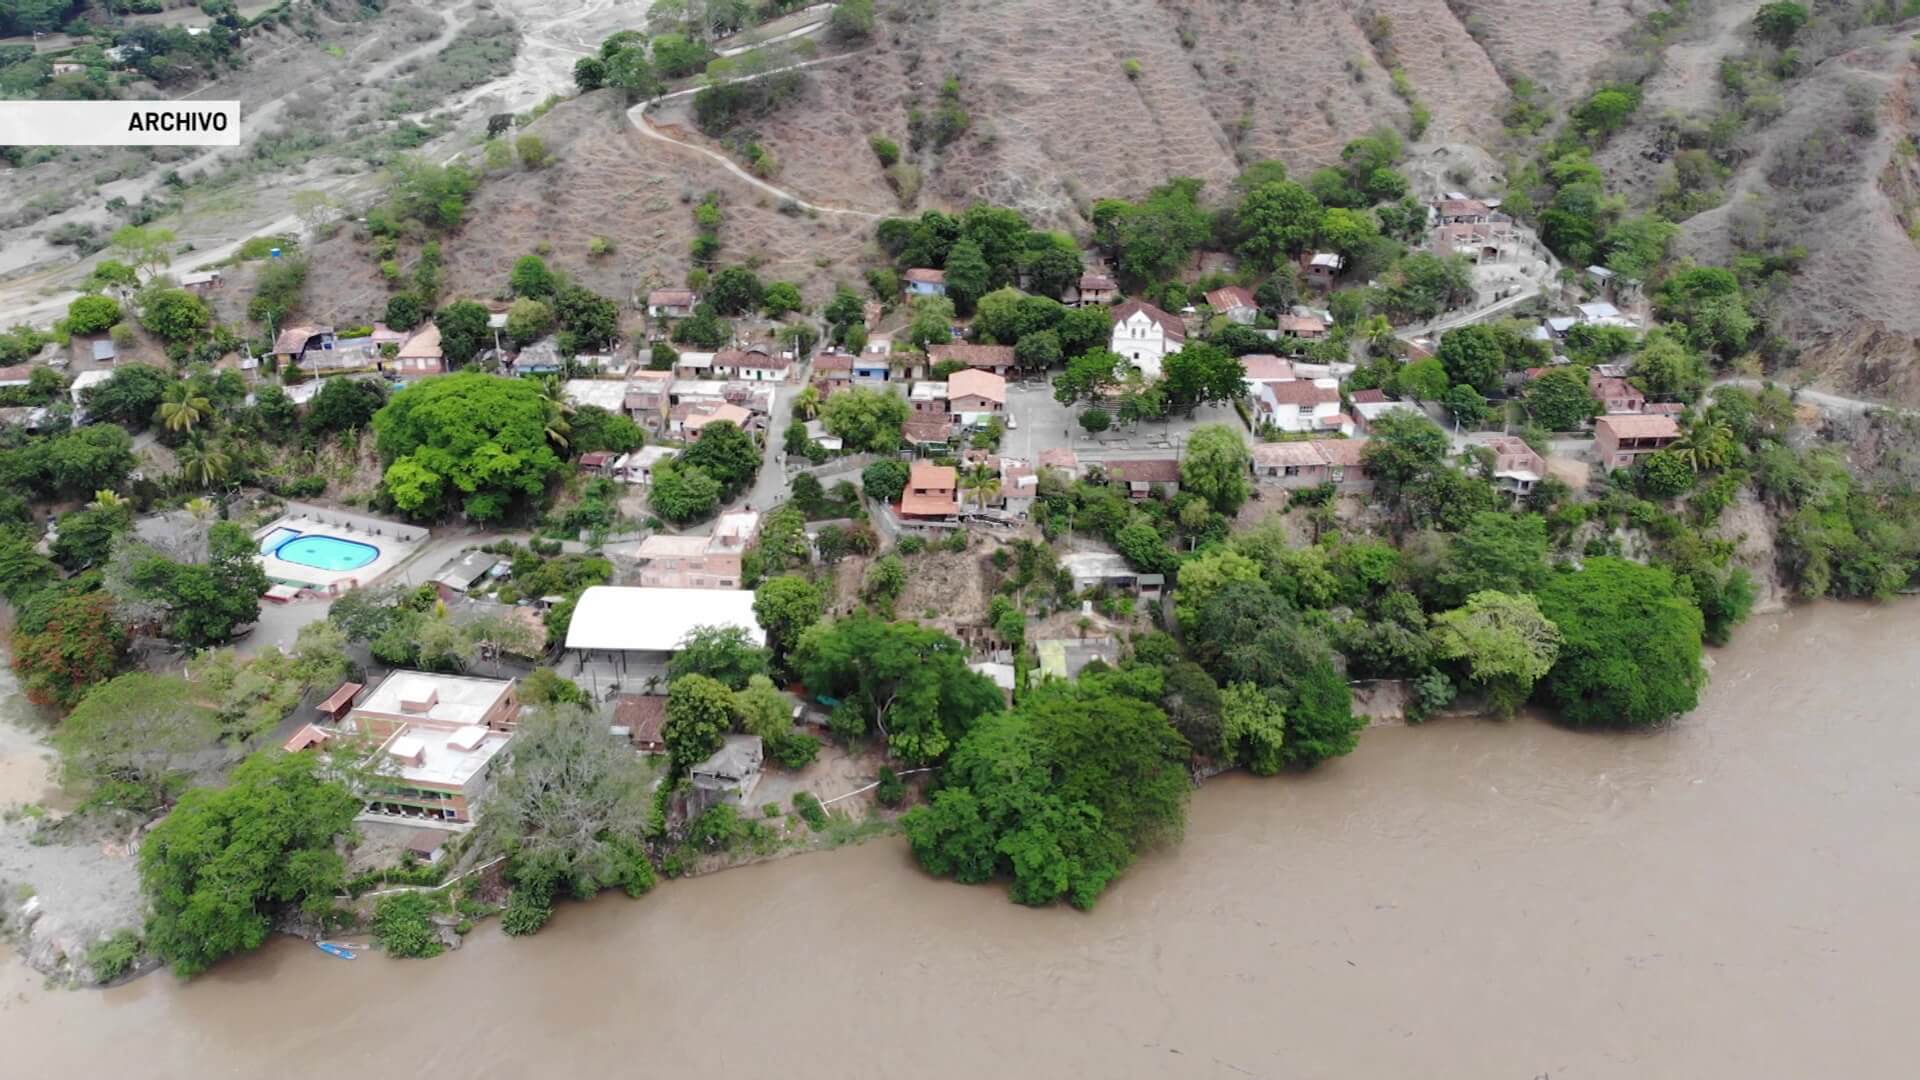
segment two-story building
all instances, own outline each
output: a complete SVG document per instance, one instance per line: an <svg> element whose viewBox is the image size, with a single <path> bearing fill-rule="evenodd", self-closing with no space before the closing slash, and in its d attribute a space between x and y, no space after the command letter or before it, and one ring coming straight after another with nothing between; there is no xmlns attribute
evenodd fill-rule
<svg viewBox="0 0 1920 1080"><path fill-rule="evenodd" d="M1315 252L1305 262L1303 268L1304 275L1308 283L1316 288L1331 289L1346 266L1346 258L1338 253L1326 252Z"/></svg>
<svg viewBox="0 0 1920 1080"><path fill-rule="evenodd" d="M1681 431L1674 417L1666 414L1648 415L1621 414L1598 417L1594 423L1596 456L1601 466L1608 471L1634 466L1641 458L1665 448L1680 439Z"/></svg>
<svg viewBox="0 0 1920 1080"><path fill-rule="evenodd" d="M1539 482L1548 475L1545 459L1522 439L1518 436L1502 435L1487 439L1484 443L1494 454L1493 478L1497 488L1508 496L1518 498L1530 494Z"/></svg>
<svg viewBox="0 0 1920 1080"><path fill-rule="evenodd" d="M1269 426L1286 433L1353 433L1353 421L1341 411L1338 380L1333 378L1262 382L1255 385L1251 401L1257 426Z"/></svg>
<svg viewBox="0 0 1920 1080"><path fill-rule="evenodd" d="M957 472L953 466L940 466L917 461L911 465L908 483L902 494L899 512L903 518L931 519L953 517L959 510Z"/></svg>
<svg viewBox="0 0 1920 1080"><path fill-rule="evenodd" d="M461 824L472 822L480 799L490 790L497 761L510 743L520 708L514 681L396 670L348 712L339 734L362 738L376 746L376 775L366 793L369 813Z"/></svg>
<svg viewBox="0 0 1920 1080"><path fill-rule="evenodd" d="M1083 307L1113 303L1118 297L1118 286L1112 278L1104 274L1090 272L1082 274L1075 285L1069 286L1061 301L1068 306Z"/></svg>
<svg viewBox="0 0 1920 1080"><path fill-rule="evenodd" d="M1637 414L1645 411L1646 401L1645 394L1624 378L1591 372L1589 376L1588 387L1591 394L1600 404L1605 414Z"/></svg>
<svg viewBox="0 0 1920 1080"><path fill-rule="evenodd" d="M658 434L665 430L671 408L671 395L675 380L673 371L640 370L629 374L624 386L623 407L633 420L651 433Z"/></svg>
<svg viewBox="0 0 1920 1080"><path fill-rule="evenodd" d="M715 377L753 382L777 382L785 380L793 362L790 357L757 346L745 350L731 349L716 353L713 369Z"/></svg>
<svg viewBox="0 0 1920 1080"><path fill-rule="evenodd" d="M1007 380L1001 376L988 370L968 369L952 373L945 385L947 411L966 426L984 425L994 418L1005 418L1007 406Z"/></svg>
<svg viewBox="0 0 1920 1080"><path fill-rule="evenodd" d="M812 380L823 396L829 396L836 391L850 387L852 383L856 357L845 353L828 352L817 355L812 360Z"/></svg>
<svg viewBox="0 0 1920 1080"><path fill-rule="evenodd" d="M638 565L640 586L666 588L739 589L742 579L742 558L758 531L761 515L751 512L737 512L722 515L710 536L679 536L656 534L644 539L632 555Z"/></svg>
<svg viewBox="0 0 1920 1080"><path fill-rule="evenodd" d="M1149 381L1159 379L1165 357L1178 352L1184 345L1185 327L1180 319L1144 301L1130 300L1111 309L1114 324L1110 340L1110 350L1126 359L1130 365Z"/></svg>

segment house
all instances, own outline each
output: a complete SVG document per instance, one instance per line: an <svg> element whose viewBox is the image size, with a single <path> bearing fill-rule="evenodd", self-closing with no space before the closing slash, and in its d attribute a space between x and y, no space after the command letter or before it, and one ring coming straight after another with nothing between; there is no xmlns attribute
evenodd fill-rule
<svg viewBox="0 0 1920 1080"><path fill-rule="evenodd" d="M1677 423L1671 415L1638 415L1624 414L1598 417L1594 423L1596 456L1604 469L1609 470L1630 467L1644 457L1670 445L1682 437Z"/></svg>
<svg viewBox="0 0 1920 1080"><path fill-rule="evenodd" d="M616 475L623 476L629 484L650 485L653 477L653 470L660 464L677 456L678 451L672 448L655 445L649 445L628 453L623 461L616 461L614 467Z"/></svg>
<svg viewBox="0 0 1920 1080"><path fill-rule="evenodd" d="M445 372L440 331L436 324L428 323L425 327L412 334L400 348L393 362L393 369L403 378L437 375Z"/></svg>
<svg viewBox="0 0 1920 1080"><path fill-rule="evenodd" d="M845 353L823 353L813 358L812 365L812 377L824 396L829 396L838 390L850 387L854 376L855 357Z"/></svg>
<svg viewBox="0 0 1920 1080"><path fill-rule="evenodd" d="M754 347L746 350L731 349L722 351L714 357L713 372L716 377L754 382L776 382L785 380L793 362L791 357L772 353L762 347Z"/></svg>
<svg viewBox="0 0 1920 1080"><path fill-rule="evenodd" d="M501 557L484 551L469 551L449 562L431 581L443 601L451 602L469 593L477 584L486 579L494 568L502 562Z"/></svg>
<svg viewBox="0 0 1920 1080"><path fill-rule="evenodd" d="M55 61L50 66L50 74L54 76L69 74L83 74L87 69L84 64L67 61Z"/></svg>
<svg viewBox="0 0 1920 1080"><path fill-rule="evenodd" d="M922 415L910 415L902 429L903 440L908 444L923 451L934 451L949 445L954 437L954 421L949 415L942 413L936 414L930 413Z"/></svg>
<svg viewBox="0 0 1920 1080"><path fill-rule="evenodd" d="M702 627L738 628L755 645L765 644L765 634L753 611L754 594L747 590L645 587L593 586L584 591L577 601L563 648L577 654L582 667L590 660L610 660L616 672L623 675L631 665L643 670L660 668L693 630Z"/></svg>
<svg viewBox="0 0 1920 1080"><path fill-rule="evenodd" d="M1133 569L1121 555L1111 553L1079 552L1060 557L1060 566L1071 576L1074 593L1104 588L1140 594L1150 599L1158 596L1165 583L1164 575L1142 573Z"/></svg>
<svg viewBox="0 0 1920 1080"><path fill-rule="evenodd" d="M30 384L33 365L29 364L20 364L0 368L0 388L19 388L26 387Z"/></svg>
<svg viewBox="0 0 1920 1080"><path fill-rule="evenodd" d="M909 297L922 296L946 296L946 288L943 271L925 268L914 268L906 271L903 277L905 295Z"/></svg>
<svg viewBox="0 0 1920 1080"><path fill-rule="evenodd" d="M1016 459L1002 458L999 463L1000 473L1000 486L997 498L999 505L1009 513L1025 516L1030 513L1037 494L1038 484L1038 474L1035 468Z"/></svg>
<svg viewBox="0 0 1920 1080"><path fill-rule="evenodd" d="M888 353L876 352L870 347L868 351L855 359L852 366L852 381L857 385L871 386L887 383L891 374L891 364Z"/></svg>
<svg viewBox="0 0 1920 1080"><path fill-rule="evenodd" d="M360 692L365 689L364 684L354 681L343 681L331 694L316 706L316 711L324 722L336 725L344 721L350 712Z"/></svg>
<svg viewBox="0 0 1920 1080"><path fill-rule="evenodd" d="M510 742L520 709L514 681L402 670L392 673L348 714L342 729L377 741L379 770L368 793L368 813L470 824L482 797L491 788L495 763Z"/></svg>
<svg viewBox="0 0 1920 1080"><path fill-rule="evenodd" d="M333 327L313 324L299 324L281 330L274 340L273 355L284 363L298 364L308 351L331 351L337 339Z"/></svg>
<svg viewBox="0 0 1920 1080"><path fill-rule="evenodd" d="M1088 272L1081 275L1076 285L1069 286L1062 298L1064 304L1075 307L1085 307L1112 303L1118 296L1117 284L1112 278L1102 274Z"/></svg>
<svg viewBox="0 0 1920 1080"><path fill-rule="evenodd" d="M957 361L965 364L970 370L984 370L1004 378L1014 370L1015 364L1014 349L1010 346L963 344L932 345L928 351L928 363L935 367L950 361Z"/></svg>
<svg viewBox="0 0 1920 1080"><path fill-rule="evenodd" d="M713 423L724 422L732 423L744 431L750 430L753 416L749 410L741 406L728 403L723 403L696 410L684 418L678 428L691 440L697 440L705 428Z"/></svg>
<svg viewBox="0 0 1920 1080"><path fill-rule="evenodd" d="M946 384L947 410L966 426L983 425L995 418L1002 418L1006 415L1007 393L1007 382L1005 378L990 371L970 368L952 373Z"/></svg>
<svg viewBox="0 0 1920 1080"><path fill-rule="evenodd" d="M1154 306L1138 300L1130 300L1112 309L1114 324L1110 342L1111 351L1127 359L1134 368L1150 381L1160 378L1162 364L1166 356L1179 352L1184 344L1185 328L1181 320Z"/></svg>
<svg viewBox="0 0 1920 1080"><path fill-rule="evenodd" d="M957 485L957 470L951 466L939 466L917 460L912 464L907 486L903 492L899 506L900 516L915 518L944 518L953 516L958 510Z"/></svg>
<svg viewBox="0 0 1920 1080"><path fill-rule="evenodd" d="M659 319L665 318L672 319L690 317L699 302L698 293L688 289L654 289L647 294L646 305L648 318Z"/></svg>
<svg viewBox="0 0 1920 1080"><path fill-rule="evenodd" d="M1355 422L1356 431L1363 433L1371 430L1371 425L1380 416L1390 412L1403 412L1415 415L1425 414L1414 402L1389 399L1379 388L1351 392L1350 396L1351 414Z"/></svg>
<svg viewBox="0 0 1920 1080"><path fill-rule="evenodd" d="M206 270L182 274L178 280L179 287L196 295L203 297L223 286L223 276L219 270Z"/></svg>
<svg viewBox="0 0 1920 1080"><path fill-rule="evenodd" d="M1001 692L1004 704L1011 705L1017 684L1017 670L1015 664L993 661L978 661L968 663L968 669L991 680Z"/></svg>
<svg viewBox="0 0 1920 1080"><path fill-rule="evenodd" d="M1603 375L1591 371L1588 382L1589 393L1599 402L1605 414L1637 414L1645 411L1646 401L1644 393L1623 378Z"/></svg>
<svg viewBox="0 0 1920 1080"><path fill-rule="evenodd" d="M577 408L591 406L613 413L624 411L627 385L621 381L598 379L571 379L564 383L563 392L568 402Z"/></svg>
<svg viewBox="0 0 1920 1080"><path fill-rule="evenodd" d="M707 759L692 767L689 774L695 799L703 809L719 803L746 806L760 778L764 753L763 740L755 735L732 734L725 736L723 746Z"/></svg>
<svg viewBox="0 0 1920 1080"><path fill-rule="evenodd" d="M581 455L576 462L577 470L584 474L597 476L606 474L610 469L612 462L618 455L609 451L592 451Z"/></svg>
<svg viewBox="0 0 1920 1080"><path fill-rule="evenodd" d="M1370 440L1363 438L1325 439L1313 440L1326 460L1328 471L1326 479L1343 492L1358 493L1370 491L1374 483L1365 470L1363 455Z"/></svg>
<svg viewBox="0 0 1920 1080"><path fill-rule="evenodd" d="M1292 381L1297 378L1292 363L1284 358L1270 354L1247 354L1240 357L1243 370L1243 379L1250 394L1255 393L1255 384L1276 381Z"/></svg>
<svg viewBox="0 0 1920 1080"><path fill-rule="evenodd" d="M1111 461L1105 467L1109 482L1126 486L1130 498L1138 500L1155 493L1155 489L1177 488L1180 482L1179 462L1174 458Z"/></svg>
<svg viewBox="0 0 1920 1080"><path fill-rule="evenodd" d="M1439 225L1477 224L1489 223L1492 219L1492 209L1485 201L1468 197L1459 193L1451 193L1434 205Z"/></svg>
<svg viewBox="0 0 1920 1080"><path fill-rule="evenodd" d="M1258 308L1253 293L1244 287L1235 285L1212 290L1205 293L1206 302L1215 314L1224 315L1233 323L1241 325L1251 325L1258 317Z"/></svg>
<svg viewBox="0 0 1920 1080"><path fill-rule="evenodd" d="M1041 451L1038 457L1038 467L1043 470L1054 470L1072 477L1079 476L1079 461L1073 449L1062 447L1053 447Z"/></svg>
<svg viewBox="0 0 1920 1080"><path fill-rule="evenodd" d="M1357 492L1369 489L1371 484L1364 471L1362 456L1368 439L1316 439L1257 444L1252 450L1252 471L1259 482L1289 489L1302 489L1330 482L1342 491Z"/></svg>
<svg viewBox="0 0 1920 1080"><path fill-rule="evenodd" d="M641 542L633 556L639 564L639 580L642 587L678 589L737 589L741 584L743 554L759 530L760 515L751 511L722 515L711 536L679 536L655 534Z"/></svg>
<svg viewBox="0 0 1920 1080"><path fill-rule="evenodd" d="M1488 439L1484 444L1495 454L1493 475L1496 486L1504 493L1512 497L1521 497L1531 493L1536 484L1548 474L1545 459L1518 436L1502 435Z"/></svg>
<svg viewBox="0 0 1920 1080"><path fill-rule="evenodd" d="M681 352L675 360L672 370L676 377L690 379L703 380L712 378L716 354L712 352Z"/></svg>
<svg viewBox="0 0 1920 1080"><path fill-rule="evenodd" d="M844 448L844 441L841 437L831 434L826 428L825 421L818 418L804 422L803 427L809 441L818 444L824 449L830 451L838 451Z"/></svg>
<svg viewBox="0 0 1920 1080"><path fill-rule="evenodd" d="M1316 252L1305 262L1304 273L1309 284L1322 288L1331 288L1346 265L1345 257L1336 253Z"/></svg>
<svg viewBox="0 0 1920 1080"><path fill-rule="evenodd" d="M446 853L447 836L434 829L418 829L406 840L405 851L411 854L419 861L431 866L439 863Z"/></svg>
<svg viewBox="0 0 1920 1080"><path fill-rule="evenodd" d="M1329 332L1329 325L1316 315L1287 314L1280 317L1277 324L1281 335L1307 341L1319 340L1325 338Z"/></svg>
<svg viewBox="0 0 1920 1080"><path fill-rule="evenodd" d="M666 714L666 697L662 695L622 694L615 697L610 733L619 738L625 738L636 751L643 754L663 753L666 749L662 735Z"/></svg>
<svg viewBox="0 0 1920 1080"><path fill-rule="evenodd" d="M642 370L630 373L624 384L612 384L622 386L621 408L638 424L655 434L663 430L671 408L675 374L670 371Z"/></svg>
<svg viewBox="0 0 1920 1080"><path fill-rule="evenodd" d="M908 400L911 412L910 416L915 418L931 416L945 417L950 414L948 382L923 381L914 383L909 387Z"/></svg>
<svg viewBox="0 0 1920 1080"><path fill-rule="evenodd" d="M1332 377L1254 384L1252 402L1256 423L1290 433L1321 433L1328 432L1353 433L1352 420L1341 413L1338 380Z"/></svg>

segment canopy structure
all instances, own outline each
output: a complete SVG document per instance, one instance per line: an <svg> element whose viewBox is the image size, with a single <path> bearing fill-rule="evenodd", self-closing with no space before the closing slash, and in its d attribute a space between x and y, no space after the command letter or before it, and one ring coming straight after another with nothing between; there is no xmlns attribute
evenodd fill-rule
<svg viewBox="0 0 1920 1080"><path fill-rule="evenodd" d="M578 600L568 630L565 647L570 650L622 652L668 652L677 650L688 633L699 626L739 626L755 644L765 644L765 635L753 613L753 592L686 588L597 586L587 589Z"/></svg>

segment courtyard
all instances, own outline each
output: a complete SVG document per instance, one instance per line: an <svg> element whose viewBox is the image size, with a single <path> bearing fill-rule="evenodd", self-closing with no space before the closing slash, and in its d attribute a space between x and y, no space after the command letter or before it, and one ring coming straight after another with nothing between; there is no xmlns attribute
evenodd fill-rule
<svg viewBox="0 0 1920 1080"><path fill-rule="evenodd" d="M1246 427L1229 404L1203 405L1195 409L1191 419L1179 410L1163 420L1144 422L1132 427L1120 424L1096 436L1089 436L1077 422L1086 405L1064 406L1054 399L1052 385L1039 379L1008 383L1008 412L1018 426L1004 434L1000 451L1006 456L1036 463L1042 451L1067 446L1083 459L1098 460L1117 458L1177 456L1191 430L1203 424L1222 423L1244 433Z"/></svg>

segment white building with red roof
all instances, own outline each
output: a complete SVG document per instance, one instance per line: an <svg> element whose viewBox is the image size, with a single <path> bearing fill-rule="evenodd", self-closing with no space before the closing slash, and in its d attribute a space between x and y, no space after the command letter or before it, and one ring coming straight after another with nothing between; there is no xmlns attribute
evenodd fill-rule
<svg viewBox="0 0 1920 1080"><path fill-rule="evenodd" d="M1130 300L1111 309L1114 324L1110 342L1111 351L1123 357L1149 381L1159 379L1164 358L1178 352L1184 347L1185 327L1179 318L1143 301Z"/></svg>

